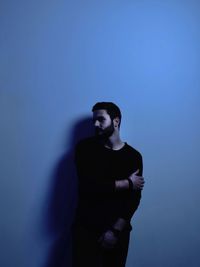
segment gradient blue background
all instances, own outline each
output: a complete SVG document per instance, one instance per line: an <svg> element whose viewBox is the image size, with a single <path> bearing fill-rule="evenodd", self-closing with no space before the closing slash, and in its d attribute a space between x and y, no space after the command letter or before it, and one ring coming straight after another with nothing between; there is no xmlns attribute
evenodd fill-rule
<svg viewBox="0 0 200 267"><path fill-rule="evenodd" d="M1 128L0 149L0 176L1 180L0 193L0 232L0 267L48 267L49 254L60 233L58 229L51 231L45 229L45 218L54 185L53 170L64 153L72 148L74 125L81 119L92 115L90 111L93 104L99 101L114 101L121 107L123 118L121 129L122 138L142 153L144 162L144 174L146 182L141 205L132 221L133 229L127 262L127 267L199 267L200 228L200 171L199 167L200 135L200 75L199 71L200 49L200 0L166 1L141 0L133 1L67 1L53 0L17 1L1 0L0 5L0 124ZM69 212L73 207L71 202L66 204Z"/></svg>

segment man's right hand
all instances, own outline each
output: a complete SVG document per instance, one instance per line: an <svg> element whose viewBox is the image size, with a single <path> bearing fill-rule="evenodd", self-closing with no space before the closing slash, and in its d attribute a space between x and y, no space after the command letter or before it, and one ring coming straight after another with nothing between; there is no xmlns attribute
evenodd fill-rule
<svg viewBox="0 0 200 267"><path fill-rule="evenodd" d="M144 186L145 180L144 182L144 177L136 175L139 173L139 169L136 170L138 171L136 171L129 176L129 179L132 181L133 185L133 189L136 190L142 190Z"/></svg>

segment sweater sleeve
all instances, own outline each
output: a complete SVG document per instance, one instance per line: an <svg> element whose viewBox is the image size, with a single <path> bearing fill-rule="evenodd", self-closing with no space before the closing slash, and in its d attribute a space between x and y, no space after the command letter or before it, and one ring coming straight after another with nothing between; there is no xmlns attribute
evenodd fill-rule
<svg viewBox="0 0 200 267"><path fill-rule="evenodd" d="M132 191L128 191L124 192L124 193L119 211L119 218L122 218L126 220L126 221L130 221L133 215L137 209L140 203L141 197L141 190L130 190ZM143 172L143 162L141 154L139 154L137 162L137 168L133 171L135 171L138 169L140 170L138 175L141 176L142 176Z"/></svg>
<svg viewBox="0 0 200 267"><path fill-rule="evenodd" d="M87 151L84 146L84 149L79 143L76 147L75 152L75 162L76 170L78 178L78 186L79 194L82 196L87 196L96 195L94 196L105 194L111 194L115 192L115 181L110 180L106 180L101 177L101 178L96 174L93 166L89 166L93 163L88 162Z"/></svg>

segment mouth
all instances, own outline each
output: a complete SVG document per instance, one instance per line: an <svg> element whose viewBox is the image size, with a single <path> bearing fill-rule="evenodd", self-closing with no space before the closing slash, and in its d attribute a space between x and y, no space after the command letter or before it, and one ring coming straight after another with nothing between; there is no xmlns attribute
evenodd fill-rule
<svg viewBox="0 0 200 267"><path fill-rule="evenodd" d="M98 128L95 128L95 133L97 134L101 134L103 132L102 129Z"/></svg>

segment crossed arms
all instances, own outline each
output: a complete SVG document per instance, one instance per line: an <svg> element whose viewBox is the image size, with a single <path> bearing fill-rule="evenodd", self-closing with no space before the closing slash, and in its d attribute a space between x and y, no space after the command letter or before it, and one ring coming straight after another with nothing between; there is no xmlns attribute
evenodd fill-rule
<svg viewBox="0 0 200 267"><path fill-rule="evenodd" d="M131 191L131 197L126 199L123 203L119 210L119 216L113 224L111 228L100 236L99 242L106 248L112 248L118 240L118 233L122 232L125 227L130 220L133 214L137 208L139 204L141 196L141 191L144 186L144 178L142 175L143 170L142 159L141 154L138 158L138 162L136 165L138 169L131 174L128 178L119 180L113 180L93 179L92 169L88 168L88 164L85 162L85 158L82 150L77 150L75 157L75 161L77 169L77 173L79 178L79 193L85 195L101 195L106 194L110 195L112 193L117 194L121 192L127 192L126 196L129 196Z"/></svg>

